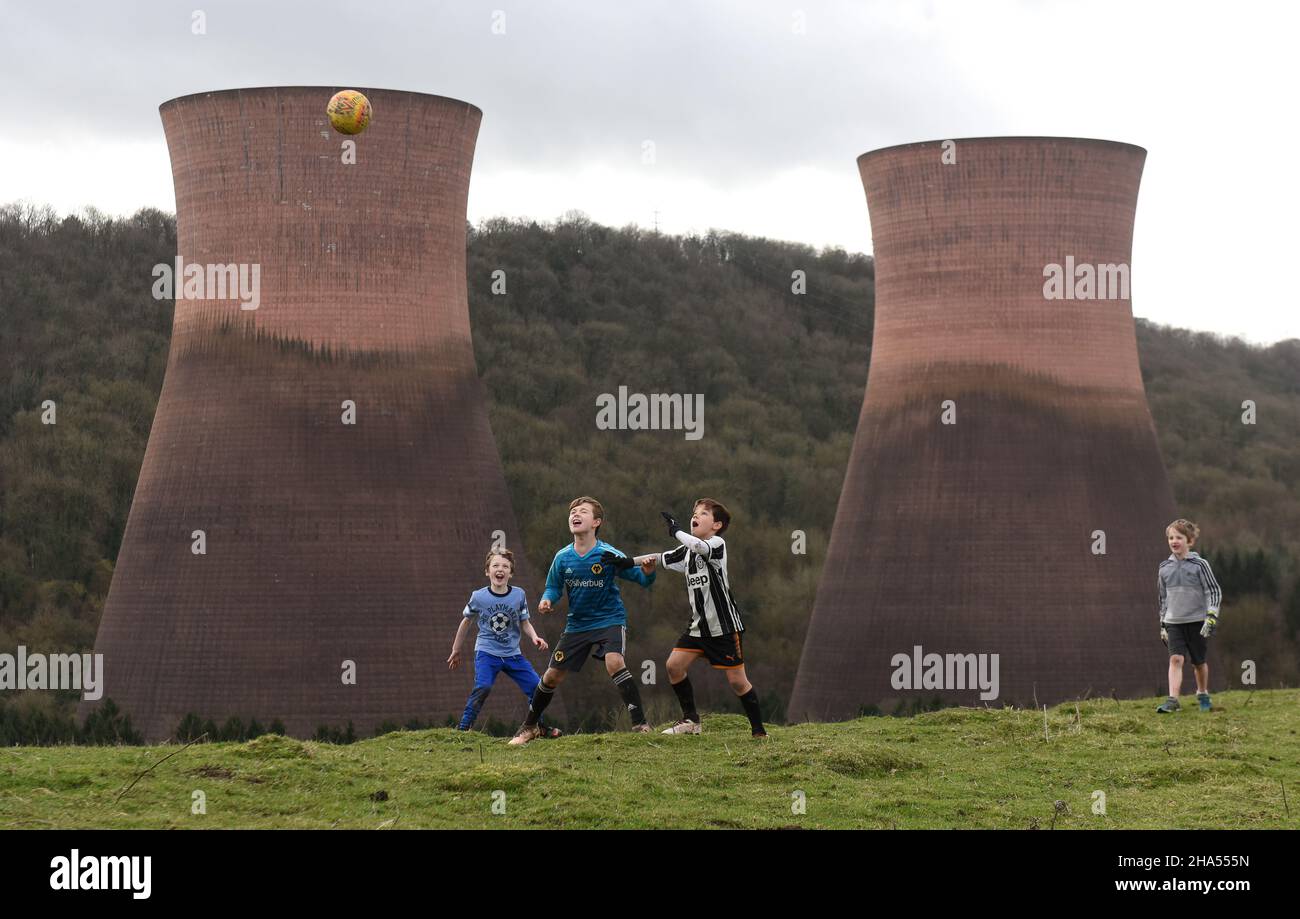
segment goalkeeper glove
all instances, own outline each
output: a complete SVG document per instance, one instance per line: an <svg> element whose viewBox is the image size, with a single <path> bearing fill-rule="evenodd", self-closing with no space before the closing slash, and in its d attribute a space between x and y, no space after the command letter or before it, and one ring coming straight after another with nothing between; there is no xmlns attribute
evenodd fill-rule
<svg viewBox="0 0 1300 919"><path fill-rule="evenodd" d="M1217 629L1218 621L1218 617L1217 613L1209 612L1200 633L1203 638L1208 638L1214 635Z"/></svg>
<svg viewBox="0 0 1300 919"><path fill-rule="evenodd" d="M664 520L667 526L669 538L676 540L676 534L682 529L672 514L666 511L661 511L661 516Z"/></svg>
<svg viewBox="0 0 1300 919"><path fill-rule="evenodd" d="M601 553L601 561L605 564L619 571L624 571L632 568L636 565L631 558L619 554L615 552L606 550Z"/></svg>
<svg viewBox="0 0 1300 919"><path fill-rule="evenodd" d="M1165 646L1168 647L1168 633L1166 628L1162 625L1160 632L1160 637Z"/></svg>

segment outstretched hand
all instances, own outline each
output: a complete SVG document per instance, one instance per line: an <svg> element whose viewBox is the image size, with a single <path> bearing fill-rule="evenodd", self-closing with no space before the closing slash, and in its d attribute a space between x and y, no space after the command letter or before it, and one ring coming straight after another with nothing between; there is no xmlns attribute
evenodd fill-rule
<svg viewBox="0 0 1300 919"><path fill-rule="evenodd" d="M635 564L632 559L614 552L606 550L602 552L601 557L602 563L619 571L624 571L634 567Z"/></svg>
<svg viewBox="0 0 1300 919"><path fill-rule="evenodd" d="M674 516L669 512L665 511L661 511L661 516L664 520L667 526L669 538L675 540L677 533L681 530L680 526Z"/></svg>

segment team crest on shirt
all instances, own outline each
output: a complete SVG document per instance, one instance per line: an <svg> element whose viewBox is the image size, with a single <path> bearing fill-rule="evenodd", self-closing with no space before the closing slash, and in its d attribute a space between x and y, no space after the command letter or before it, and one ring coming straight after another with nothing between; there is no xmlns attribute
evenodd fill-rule
<svg viewBox="0 0 1300 919"><path fill-rule="evenodd" d="M603 573L603 565L600 563L593 563L591 567L591 573L595 575L599 575Z"/></svg>

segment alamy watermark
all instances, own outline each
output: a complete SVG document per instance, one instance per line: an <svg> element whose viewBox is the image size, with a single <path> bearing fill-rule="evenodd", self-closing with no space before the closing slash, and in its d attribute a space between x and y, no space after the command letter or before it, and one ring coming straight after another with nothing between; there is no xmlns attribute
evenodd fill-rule
<svg viewBox="0 0 1300 919"><path fill-rule="evenodd" d="M627 386L620 386L617 394L601 393L596 398L596 427L600 430L683 430L687 441L702 439L703 434L704 394L656 393L629 393Z"/></svg>
<svg viewBox="0 0 1300 919"><path fill-rule="evenodd" d="M151 894L151 856L83 856L74 847L68 856L57 856L50 861L51 868L50 887L54 890L130 890L134 899L148 899Z"/></svg>
<svg viewBox="0 0 1300 919"><path fill-rule="evenodd" d="M103 654L58 654L28 653L26 647L19 645L16 654L0 653L0 690L80 690L85 701L97 701L103 696Z"/></svg>
<svg viewBox="0 0 1300 919"><path fill-rule="evenodd" d="M1076 263L1073 255L1067 255L1064 264L1050 263L1043 268L1043 297L1048 300L1130 300L1129 281L1129 267L1126 263L1104 264Z"/></svg>
<svg viewBox="0 0 1300 919"><path fill-rule="evenodd" d="M898 652L891 659L891 665L894 669L890 685L897 690L957 690L980 689L980 699L987 701L997 699L999 695L999 655L995 653L940 654L923 652L923 646L913 646L911 654Z"/></svg>
<svg viewBox="0 0 1300 919"><path fill-rule="evenodd" d="M239 300L241 310L256 310L260 304L260 283L261 265L256 263L221 264L185 263L179 254L172 265L160 263L153 265L152 275L155 279L152 289L154 299L195 300Z"/></svg>

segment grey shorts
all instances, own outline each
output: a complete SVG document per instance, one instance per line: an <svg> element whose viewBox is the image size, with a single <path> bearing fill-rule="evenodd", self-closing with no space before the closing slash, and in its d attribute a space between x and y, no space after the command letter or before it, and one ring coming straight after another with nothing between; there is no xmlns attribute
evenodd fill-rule
<svg viewBox="0 0 1300 919"><path fill-rule="evenodd" d="M607 653L625 654L626 646L626 625L613 625L592 630L563 633L549 661L549 666L561 670L575 672L580 671L589 657L603 659Z"/></svg>
<svg viewBox="0 0 1300 919"><path fill-rule="evenodd" d="M1163 626L1167 631L1169 642L1168 647L1170 655L1182 655L1194 665L1206 663L1207 639L1201 636L1200 632L1204 624L1204 620L1190 623L1167 623Z"/></svg>

